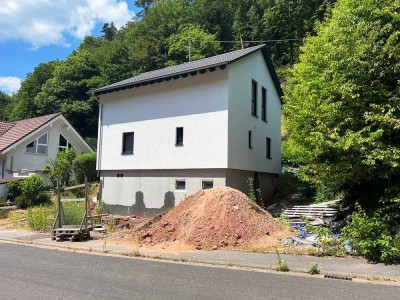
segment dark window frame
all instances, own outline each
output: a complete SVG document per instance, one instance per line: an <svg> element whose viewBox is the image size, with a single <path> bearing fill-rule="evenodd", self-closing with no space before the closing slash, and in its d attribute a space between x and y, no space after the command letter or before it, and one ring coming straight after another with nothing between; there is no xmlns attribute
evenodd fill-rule
<svg viewBox="0 0 400 300"><path fill-rule="evenodd" d="M261 120L267 122L267 89L264 87L262 87L262 99L261 116Z"/></svg>
<svg viewBox="0 0 400 300"><path fill-rule="evenodd" d="M268 159L272 159L271 152L271 138L267 137L266 138L266 158Z"/></svg>
<svg viewBox="0 0 400 300"><path fill-rule="evenodd" d="M176 127L176 133L175 146L183 146L184 144L183 145L184 131L184 127Z"/></svg>
<svg viewBox="0 0 400 300"><path fill-rule="evenodd" d="M248 132L248 145L249 149L253 149L252 142L252 132L250 129Z"/></svg>
<svg viewBox="0 0 400 300"><path fill-rule="evenodd" d="M186 191L186 180L184 179L176 179L175 182L175 190L178 191ZM183 188L179 188L179 186L178 182L183 183Z"/></svg>
<svg viewBox="0 0 400 300"><path fill-rule="evenodd" d="M205 189L210 189L214 187L214 181L212 180L202 180L202 187L203 191ZM205 187L205 182L206 184L209 183L207 184L211 183L211 187Z"/></svg>
<svg viewBox="0 0 400 300"><path fill-rule="evenodd" d="M131 132L123 132L122 137L122 150L121 154L124 155L133 155L134 153L134 133L133 131ZM132 137L132 150L131 150L128 148L127 148L129 140L128 139L129 135L133 136Z"/></svg>
<svg viewBox="0 0 400 300"><path fill-rule="evenodd" d="M257 112L258 104L258 82L253 79L252 78L251 93L251 115L258 118Z"/></svg>

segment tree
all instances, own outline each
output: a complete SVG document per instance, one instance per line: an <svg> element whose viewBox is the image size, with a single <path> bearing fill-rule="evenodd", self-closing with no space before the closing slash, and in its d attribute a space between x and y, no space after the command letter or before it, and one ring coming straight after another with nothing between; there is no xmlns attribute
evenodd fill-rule
<svg viewBox="0 0 400 300"><path fill-rule="evenodd" d="M48 163L45 167L45 171L48 175L54 186L56 186L57 179L59 179L59 185L68 185L70 182L72 174L72 170L73 162L76 157L76 153L73 147L68 149L64 150L57 153L56 157L53 162Z"/></svg>
<svg viewBox="0 0 400 300"><path fill-rule="evenodd" d="M107 23L104 24L102 28L101 32L104 33L104 38L109 41L113 40L117 35L118 33L118 31L114 23L115 22L111 22L111 24Z"/></svg>
<svg viewBox="0 0 400 300"><path fill-rule="evenodd" d="M191 60L196 60L215 55L222 50L218 43L215 42L216 36L208 33L201 29L202 28L198 25L189 24L180 26L178 33L171 35L168 39L168 44L169 48L168 55L171 59L165 64L172 65L187 62L189 58L189 38L191 41Z"/></svg>
<svg viewBox="0 0 400 300"><path fill-rule="evenodd" d="M10 96L0 91L0 121L4 121L8 120L8 118L6 112L6 107L10 104L11 100Z"/></svg>
<svg viewBox="0 0 400 300"><path fill-rule="evenodd" d="M377 204L377 199L389 190L400 189L400 91L398 78L400 78L400 27L399 2L391 0L339 0L328 19L317 27L317 36L307 38L298 64L294 66L293 74L285 88L286 92L284 111L287 128L289 132L288 139L284 144L284 154L293 163L299 165L302 177L319 187L326 187L334 191L343 191L349 200L360 200L364 208L373 209Z"/></svg>

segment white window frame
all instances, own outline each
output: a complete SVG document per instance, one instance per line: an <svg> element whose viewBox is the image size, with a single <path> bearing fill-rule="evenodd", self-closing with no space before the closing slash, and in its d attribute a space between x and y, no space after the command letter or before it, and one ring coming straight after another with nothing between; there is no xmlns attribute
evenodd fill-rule
<svg viewBox="0 0 400 300"><path fill-rule="evenodd" d="M72 147L71 143L68 140L64 135L60 133L60 137L62 136L67 142L67 146L61 146L60 143L61 138L59 138L59 143L58 147L59 151L64 150L66 150Z"/></svg>
<svg viewBox="0 0 400 300"><path fill-rule="evenodd" d="M26 145L25 149L25 153L30 154L48 155L48 147L49 137L48 132L46 132L43 134L33 141L32 141ZM32 143L33 142L35 146L35 152L28 152L26 149L28 145ZM38 147L40 146L45 146L46 152L47 153L38 153ZM39 144L39 139L43 137L43 136L47 135L46 136L46 144L40 143Z"/></svg>

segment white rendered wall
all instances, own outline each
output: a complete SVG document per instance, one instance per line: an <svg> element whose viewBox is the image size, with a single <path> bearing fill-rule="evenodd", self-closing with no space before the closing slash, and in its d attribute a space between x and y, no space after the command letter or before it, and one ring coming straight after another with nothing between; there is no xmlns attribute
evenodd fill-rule
<svg viewBox="0 0 400 300"><path fill-rule="evenodd" d="M4 183L5 184L0 184L0 198L6 197L7 196L6 189L6 184Z"/></svg>
<svg viewBox="0 0 400 300"><path fill-rule="evenodd" d="M76 151L77 155L87 152L87 150L82 143L76 136L66 125L62 120L58 120L50 125L46 126L41 130L31 137L6 153L5 178L12 177L12 174L8 173L11 171L16 171L24 169L31 171L42 171L47 163L54 160L59 149L59 137L60 133L69 141ZM35 140L48 131L48 152L46 155L42 154L38 154L26 153L26 145ZM13 157L12 162L12 167L11 164L11 157Z"/></svg>
<svg viewBox="0 0 400 300"><path fill-rule="evenodd" d="M227 70L217 70L216 71L163 82L132 89L105 94L100 97L103 104L102 123L102 139L98 154L98 169L103 170L176 169L195 169L226 168L228 164L227 158L228 118L228 75ZM134 155L122 155L122 136L123 132L134 132ZM175 146L176 127L184 127L184 147Z"/></svg>
<svg viewBox="0 0 400 300"><path fill-rule="evenodd" d="M261 52L259 51L228 65L229 77L229 113L228 164L228 168L279 174L281 173L281 103L278 95ZM258 89L257 106L258 118L251 115L252 80L258 81ZM262 98L261 89L264 86L267 90L267 122L261 121L261 102ZM271 159L266 158L266 137L271 138ZM253 149L249 149L248 144L248 133L250 129L252 132L252 139Z"/></svg>

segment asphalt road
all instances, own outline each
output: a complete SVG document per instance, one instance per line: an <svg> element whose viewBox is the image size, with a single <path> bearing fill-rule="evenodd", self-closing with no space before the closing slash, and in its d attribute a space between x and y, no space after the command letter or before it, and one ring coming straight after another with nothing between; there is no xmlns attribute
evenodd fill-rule
<svg viewBox="0 0 400 300"><path fill-rule="evenodd" d="M0 243L0 299L162 299L304 299L400 299L400 287L396 286L352 282L340 280L315 278L209 267L127 258L75 253L10 244Z"/></svg>

